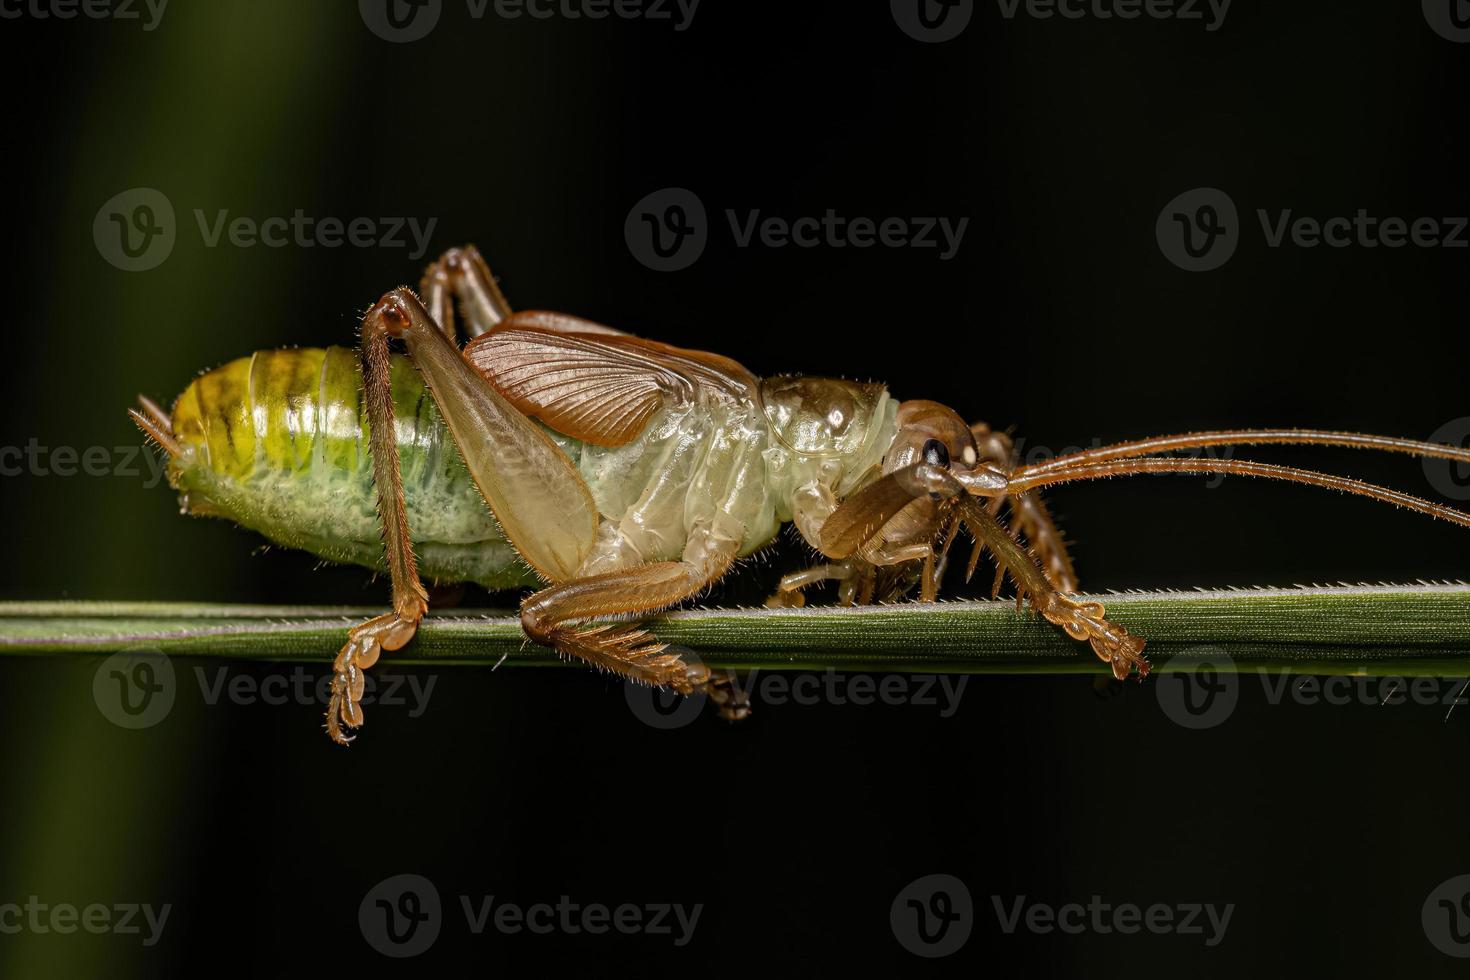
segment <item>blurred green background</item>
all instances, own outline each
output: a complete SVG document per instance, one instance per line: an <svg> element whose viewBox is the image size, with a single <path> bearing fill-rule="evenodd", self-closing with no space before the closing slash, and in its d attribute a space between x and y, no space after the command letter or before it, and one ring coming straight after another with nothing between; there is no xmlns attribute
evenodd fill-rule
<svg viewBox="0 0 1470 980"><path fill-rule="evenodd" d="M882 4L702 4L687 31L656 21L474 18L452 1L427 39L394 45L372 34L352 4L175 0L158 23L25 16L0 23L7 111L10 386L0 445L117 449L140 443L123 412L140 390L168 404L196 372L260 348L353 342L358 312L451 244L478 243L516 306L564 309L659 339L733 355L761 374L792 370L886 379L901 397L932 397L1052 449L1190 428L1289 424L1424 437L1466 415L1465 251L1267 248L1254 210L1441 217L1470 213L1462 129L1466 50L1431 33L1415 8L1318 3L1234 8L1220 31L1170 21L1007 21L983 3L963 38L932 46L905 37ZM1060 942L981 931L950 967L1021 962L1032 975L1225 975L1262 961L1348 975L1408 964L1421 976L1447 968L1417 924L1422 896L1470 861L1461 827L1470 804L1458 775L1470 713L1272 706L1253 687L1229 726L1187 733L1162 718L1147 688L1104 703L1077 679L976 679L959 714L830 706L761 710L748 727L655 732L629 716L619 685L580 673L443 671L424 717L382 710L348 754L325 743L314 706L211 706L194 692L192 663L167 722L136 733L111 725L92 700L93 659L0 659L0 901L173 903L163 941L151 948L117 935L0 935L0 977L138 976L545 965L603 973L609 959L645 973L815 970L849 956L895 968L912 964L887 931L887 900L913 877L941 870L969 879L986 922L989 892L1239 902L1234 943L1206 953L1174 936L1142 948L1095 936ZM1465 577L1465 538L1446 526L1305 489L1169 479L1072 488L1055 494L1089 590ZM182 519L170 492L139 477L30 474L0 480L8 531L0 597L382 604L387 583L276 550L223 523ZM356 929L357 902L375 881L406 870L428 874L444 893L709 902L699 941L675 953L646 937L605 944L448 936L424 959L398 964L372 954ZM923 250L737 248L723 225L725 208L776 215L947 215L971 219L962 251L948 263ZM193 214L288 218L298 209L317 217L434 220L427 256L402 248L206 246ZM1217 273L1185 274L1160 256L1152 228L1163 203L1197 185L1227 189L1249 225L1237 255ZM713 219L710 248L691 269L662 275L637 264L623 242L623 220L637 199L668 185L699 193ZM92 234L102 203L138 186L158 189L175 208L177 244L157 269L129 274L103 261ZM1251 455L1333 467L1434 496L1414 461L1264 452ZM790 549L709 600L749 602L803 555Z"/></svg>

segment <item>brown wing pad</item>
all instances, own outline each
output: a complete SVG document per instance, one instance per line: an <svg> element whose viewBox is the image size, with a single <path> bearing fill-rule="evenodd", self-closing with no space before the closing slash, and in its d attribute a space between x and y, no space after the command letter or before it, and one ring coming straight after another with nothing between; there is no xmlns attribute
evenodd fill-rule
<svg viewBox="0 0 1470 980"><path fill-rule="evenodd" d="M618 336L577 334L507 326L475 340L464 349L470 361L516 409L577 440L600 446L624 445L636 437L655 413L667 403L686 403L694 399L696 388L694 381Z"/></svg>
<svg viewBox="0 0 1470 980"><path fill-rule="evenodd" d="M523 328L558 333L589 334L626 337L630 335L611 327L573 315L545 310L526 310L514 313L507 317L497 329Z"/></svg>
<svg viewBox="0 0 1470 980"><path fill-rule="evenodd" d="M740 364L717 355L686 350L626 335L572 316L534 311L514 315L497 329L469 343L463 351L475 367L522 413L536 418L564 434L593 445L616 446L631 442L663 406L693 402L702 388L736 398L753 394L755 380Z"/></svg>

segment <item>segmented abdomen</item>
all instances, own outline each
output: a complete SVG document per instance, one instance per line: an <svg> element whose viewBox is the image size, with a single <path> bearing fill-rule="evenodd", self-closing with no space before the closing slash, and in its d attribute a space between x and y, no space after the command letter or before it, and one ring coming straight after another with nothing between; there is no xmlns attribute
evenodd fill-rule
<svg viewBox="0 0 1470 980"><path fill-rule="evenodd" d="M199 376L182 394L172 410L174 437L184 451L169 470L187 511L226 517L285 545L310 551L332 560L383 568L380 528L376 507L359 358L349 349L333 347L262 351ZM393 358L392 383L400 464L410 522L422 574L433 579L479 582L495 589L533 581L504 539L472 481L419 374L404 357Z"/></svg>

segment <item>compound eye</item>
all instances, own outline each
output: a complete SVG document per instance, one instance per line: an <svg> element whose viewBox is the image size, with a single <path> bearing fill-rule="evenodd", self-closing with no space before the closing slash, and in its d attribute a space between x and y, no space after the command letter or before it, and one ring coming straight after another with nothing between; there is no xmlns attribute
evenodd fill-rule
<svg viewBox="0 0 1470 980"><path fill-rule="evenodd" d="M948 468L950 464L950 456L947 448L940 440L930 438L922 446L921 454L924 461L931 465Z"/></svg>

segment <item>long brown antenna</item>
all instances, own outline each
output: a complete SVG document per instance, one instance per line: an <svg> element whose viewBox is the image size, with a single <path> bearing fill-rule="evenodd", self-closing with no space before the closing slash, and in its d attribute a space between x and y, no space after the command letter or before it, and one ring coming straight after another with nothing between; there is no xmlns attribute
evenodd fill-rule
<svg viewBox="0 0 1470 980"><path fill-rule="evenodd" d="M1388 488L1349 478L1296 468L1239 460L1161 459L1147 458L1118 460L1043 472L1032 469L1019 471L1006 488L1008 493L1019 493L1045 486L1070 482L1153 473L1216 474L1256 476L1344 491L1405 508L1470 528L1470 514Z"/></svg>
<svg viewBox="0 0 1470 980"><path fill-rule="evenodd" d="M1294 429L1262 429L1210 431L1170 435L1094 448L1056 457L1021 469L1019 473L1042 473L1113 460L1145 456L1157 453L1217 446L1274 444L1293 445L1319 445L1344 448L1371 449L1470 463L1470 447L1466 447L1347 432Z"/></svg>

